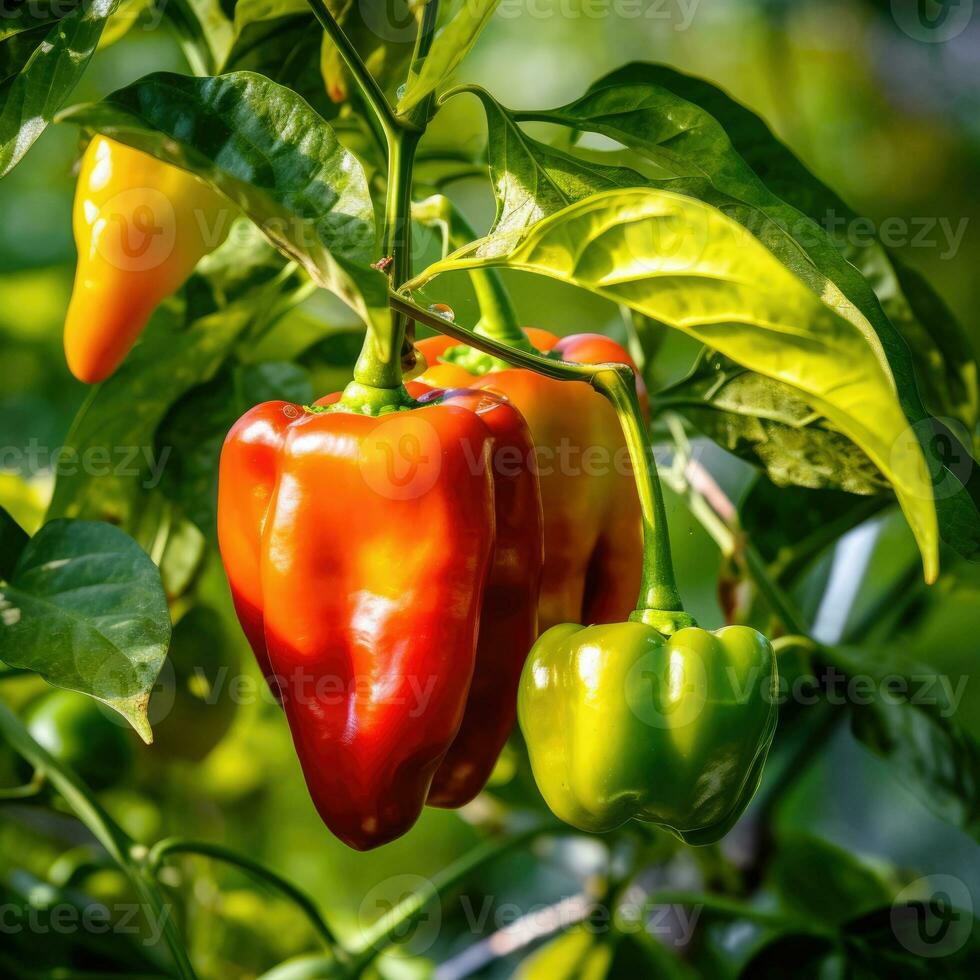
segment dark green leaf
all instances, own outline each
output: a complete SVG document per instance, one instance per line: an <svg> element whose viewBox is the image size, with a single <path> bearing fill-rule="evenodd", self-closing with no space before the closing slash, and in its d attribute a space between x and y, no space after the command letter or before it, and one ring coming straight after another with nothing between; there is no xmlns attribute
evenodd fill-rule
<svg viewBox="0 0 980 980"><path fill-rule="evenodd" d="M121 713L147 742L152 738L146 714L147 700L163 662L170 639L170 618L158 569L133 540L121 530L100 522L57 520L45 525L24 549L0 597L0 659L13 666L34 669L52 684L93 696Z"/></svg>
<svg viewBox="0 0 980 980"><path fill-rule="evenodd" d="M854 918L842 931L851 976L903 980L941 980L973 980L980 952L980 937L974 927L971 896L964 882L950 876L938 875L920 879L927 891L938 885L939 894L927 895L920 899L904 901L903 896L917 887L915 883L903 892L895 903ZM961 904L957 905L944 890L950 881L957 892L962 891Z"/></svg>
<svg viewBox="0 0 980 980"><path fill-rule="evenodd" d="M6 510L0 506L0 581L5 580L11 573L20 555L30 540L29 536Z"/></svg>
<svg viewBox="0 0 980 980"><path fill-rule="evenodd" d="M490 234L494 239L485 244L484 249L504 246L493 244L511 236L515 238L536 222L599 191L643 186L646 180L633 169L589 163L541 143L524 133L510 112L496 102L488 92L476 86L459 87L456 92L473 94L481 100L487 116L489 166L497 203L496 215Z"/></svg>
<svg viewBox="0 0 980 980"><path fill-rule="evenodd" d="M931 811L980 840L980 747L955 718L966 677L952 677L879 651L864 651L849 647L824 650L820 657L853 678L862 679L861 694L850 697L853 734L865 747L888 762L899 778Z"/></svg>
<svg viewBox="0 0 980 980"><path fill-rule="evenodd" d="M877 513L890 502L885 498L862 498L843 491L780 487L761 474L754 481L739 505L739 521L748 538L766 561L774 563L784 574L813 557L848 531Z"/></svg>
<svg viewBox="0 0 980 980"><path fill-rule="evenodd" d="M876 494L888 489L888 481L860 448L814 410L788 386L766 376L752 372L720 354L704 350L688 376L659 393L653 401L654 409L673 409L681 414L703 433L729 451L764 468L776 485L815 488L838 488L854 494Z"/></svg>
<svg viewBox="0 0 980 980"><path fill-rule="evenodd" d="M373 207L360 163L340 144L330 127L306 102L289 89L251 72L237 72L213 78L194 78L166 73L152 74L96 103L71 109L60 117L94 130L195 173L243 209L275 246L302 265L317 284L332 291L345 301L368 323L371 309L385 308L387 280L369 266L377 258Z"/></svg>
<svg viewBox="0 0 980 980"><path fill-rule="evenodd" d="M222 65L222 73L252 70L294 90L326 117L337 113L327 96L319 65L322 32L306 0L240 0L235 9L234 37Z"/></svg>
<svg viewBox="0 0 980 980"><path fill-rule="evenodd" d="M741 980L844 980L845 975L842 955L832 939L820 935L788 933L781 935L761 948L744 964L738 975Z"/></svg>
<svg viewBox="0 0 980 980"><path fill-rule="evenodd" d="M231 23L218 0L169 0L161 6L161 10L173 26L183 45L185 53L195 73L208 74L217 71L224 63L231 45L234 31Z"/></svg>
<svg viewBox="0 0 980 980"><path fill-rule="evenodd" d="M107 20L117 6L117 0L90 0L63 18L52 24L19 73L0 87L0 177L5 176L22 158L51 121L78 82L97 46Z"/></svg>
<svg viewBox="0 0 980 980"><path fill-rule="evenodd" d="M803 917L832 925L836 925L892 901L893 890L877 870L851 854L819 838L801 834L783 837L771 867L771 874L784 906Z"/></svg>

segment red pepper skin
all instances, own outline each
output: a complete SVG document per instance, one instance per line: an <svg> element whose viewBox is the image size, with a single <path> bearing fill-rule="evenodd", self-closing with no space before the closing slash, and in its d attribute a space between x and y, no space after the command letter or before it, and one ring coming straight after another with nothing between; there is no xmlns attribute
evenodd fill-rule
<svg viewBox="0 0 980 980"><path fill-rule="evenodd" d="M429 385L474 387L503 394L522 412L535 442L544 514L545 565L539 603L539 630L564 622L600 624L624 621L633 609L639 587L642 561L639 502L621 430L613 407L586 383L553 380L524 369L493 370L476 376L460 365L439 360L442 354L457 343L450 338L438 335L415 344L429 365L419 380ZM543 330L528 328L524 331L536 349L576 363L617 362L636 368L628 354L617 342L598 334L581 334L560 338ZM647 395L641 379L636 375L641 405L646 407Z"/></svg>
<svg viewBox="0 0 980 980"><path fill-rule="evenodd" d="M541 498L533 466L533 442L522 416L511 408L484 410L489 396L499 406L498 399L478 391L453 391L452 401L477 411L494 438L495 543L482 603L475 669L462 725L447 755L436 772L428 796L428 805L455 809L470 801L485 785L516 720L517 690L526 657L537 636L537 602L544 560ZM409 390L423 387L409 384Z"/></svg>
<svg viewBox="0 0 980 980"><path fill-rule="evenodd" d="M482 393L431 393L419 408L375 417L340 410L314 413L280 401L257 406L241 418L226 438L219 478L219 542L237 610L261 667L278 687L313 801L330 830L357 850L375 847L405 833L417 818L445 758L451 762L438 783L445 804L482 786L506 735L489 740L476 765L458 768L484 707L467 701L476 666L478 630L484 598L493 596L493 578L500 575L495 546L495 512L515 489L522 509L536 514L540 505L533 472L511 485L497 479L494 455L507 436L530 443L519 414L509 404ZM514 720L516 682L535 633L533 594L525 593L526 619L512 627L520 656L507 649L507 731Z"/></svg>

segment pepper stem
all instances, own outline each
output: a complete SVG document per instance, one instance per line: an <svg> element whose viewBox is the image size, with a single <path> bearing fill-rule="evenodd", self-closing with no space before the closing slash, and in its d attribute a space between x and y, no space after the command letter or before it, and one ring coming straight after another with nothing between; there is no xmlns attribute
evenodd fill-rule
<svg viewBox="0 0 980 980"><path fill-rule="evenodd" d="M440 332L517 367L525 368L554 379L585 381L611 402L617 413L631 460L641 507L644 553L640 593L631 620L648 623L666 634L693 623L693 619L684 612L673 569L663 496L650 439L641 412L632 368L622 364L584 364L561 361L524 350L515 349L423 309L399 293L393 291L388 294L391 307Z"/></svg>

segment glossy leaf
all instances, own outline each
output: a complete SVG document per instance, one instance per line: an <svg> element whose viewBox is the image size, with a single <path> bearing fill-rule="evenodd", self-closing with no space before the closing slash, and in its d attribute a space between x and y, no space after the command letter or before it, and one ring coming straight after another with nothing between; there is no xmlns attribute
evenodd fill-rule
<svg viewBox="0 0 980 980"><path fill-rule="evenodd" d="M329 119L337 110L327 97L318 63L322 32L305 0L242 0L236 5L233 38L221 67L221 72L246 71L256 72L292 89L314 107L320 114Z"/></svg>
<svg viewBox="0 0 980 980"><path fill-rule="evenodd" d="M385 307L386 279L370 268L376 247L373 209L362 166L339 142L328 124L291 90L250 72L236 72L212 78L195 78L167 73L152 74L108 96L103 102L72 108L60 117L137 148L193 172L240 207L276 247L303 266L315 283L334 292L369 323L369 309Z"/></svg>
<svg viewBox="0 0 980 980"><path fill-rule="evenodd" d="M841 489L856 494L876 494L888 489L888 482L861 449L812 408L789 386L747 369L715 352L705 351L687 377L661 391L653 400L654 410L669 409L679 412L704 434L729 451L764 468L776 485Z"/></svg>
<svg viewBox="0 0 980 980"><path fill-rule="evenodd" d="M596 91L615 85L659 87L709 113L722 127L737 152L774 194L821 226L844 257L862 272L872 286L884 310L915 353L917 374L924 388L924 401L933 412L952 416L972 428L978 416L977 362L968 338L947 307L920 274L906 266L874 236L851 234L858 215L835 193L815 177L773 133L759 116L707 81L662 65L636 63L622 67L596 82L589 91Z"/></svg>
<svg viewBox="0 0 980 980"><path fill-rule="evenodd" d="M922 454L896 398L893 382L863 333L827 305L742 228L718 210L686 196L650 189L599 193L534 224L522 235L491 236L431 266L410 285L415 288L442 272L498 265L549 276L580 286L691 335L748 368L794 387L840 431L860 446L892 484L919 545L928 581L934 579L938 569L938 538L931 482Z"/></svg>
<svg viewBox="0 0 980 980"><path fill-rule="evenodd" d="M668 183L652 182L713 205L737 221L841 317L850 321L866 338L893 377L899 400L928 463L944 538L964 556L980 555L980 471L962 438L942 420L931 417L920 399L915 360L927 366L934 360L927 352L910 353L909 342L928 342L930 332L942 335L950 346L949 327L936 327L937 319L933 314L929 329L919 328L908 304L896 291L894 269L883 268L889 260L879 245L855 257L818 224L834 204L817 182L804 180L805 171L799 163L788 164L785 153L770 169L770 180L782 173L781 188L796 186L794 197L804 207L802 211L774 194L733 145L723 125L699 105L677 94L674 88L686 88L693 97L704 98L729 117L737 113L719 108L725 97L715 89L665 68L635 63L606 76L578 100L556 110L513 113L515 121L546 121L601 134L641 153L672 175ZM957 398L958 411L974 415L976 369L967 343L959 342L950 369L966 364L966 377L961 380L971 393ZM871 285L851 258L873 278L883 272L880 288L896 318L907 323L908 337L903 336L886 314ZM763 140L758 125L748 127L747 146ZM944 392L945 375L934 381L933 391Z"/></svg>
<svg viewBox="0 0 980 980"><path fill-rule="evenodd" d="M90 0L52 24L18 74L4 82L0 91L0 177L5 176L21 160L61 107L82 75L97 46L108 18L116 8L117 0Z"/></svg>
<svg viewBox="0 0 980 980"><path fill-rule="evenodd" d="M456 69L473 46L495 10L500 0L456 0L448 16L443 17L420 72L411 76L396 108L399 113L406 113L438 88Z"/></svg>
<svg viewBox="0 0 980 980"><path fill-rule="evenodd" d="M541 143L524 133L510 112L496 102L488 92L476 86L464 86L448 95L471 94L481 99L487 117L489 164L497 205L496 215L488 239L481 244L481 254L506 247L507 238L518 236L536 222L600 191L633 188L645 185L645 179L637 172L628 168L592 164Z"/></svg>
<svg viewBox="0 0 980 980"><path fill-rule="evenodd" d="M13 666L34 669L52 684L93 696L121 713L148 743L152 738L145 707L167 652L171 629L167 604L158 569L133 540L118 528L99 522L56 520L44 526L25 548L6 583L0 589L0 659Z"/></svg>

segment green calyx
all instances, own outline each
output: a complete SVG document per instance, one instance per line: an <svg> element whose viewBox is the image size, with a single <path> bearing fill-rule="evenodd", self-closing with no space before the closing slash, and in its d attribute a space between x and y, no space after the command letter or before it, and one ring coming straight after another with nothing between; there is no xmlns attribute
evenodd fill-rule
<svg viewBox="0 0 980 980"><path fill-rule="evenodd" d="M440 361L458 366L474 376L482 376L492 372L513 369L514 365L499 357L486 353L464 344L460 344L449 348L440 355ZM525 337L522 343L508 343L509 347L557 360L552 354L537 351ZM492 334L477 327L475 333L492 338Z"/></svg>
<svg viewBox="0 0 980 980"><path fill-rule="evenodd" d="M682 611L672 611L652 609L638 609L631 612L628 618L630 622L641 623L652 627L665 636L670 636L682 629L698 625L693 617Z"/></svg>
<svg viewBox="0 0 980 980"><path fill-rule="evenodd" d="M410 410L417 407L417 402L410 396L403 384L393 388L375 387L352 380L346 387L340 400L334 405L325 407L324 411L344 411L371 416L379 416L396 412Z"/></svg>

